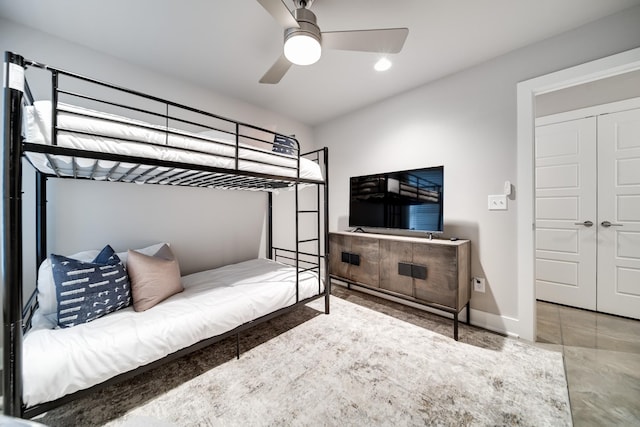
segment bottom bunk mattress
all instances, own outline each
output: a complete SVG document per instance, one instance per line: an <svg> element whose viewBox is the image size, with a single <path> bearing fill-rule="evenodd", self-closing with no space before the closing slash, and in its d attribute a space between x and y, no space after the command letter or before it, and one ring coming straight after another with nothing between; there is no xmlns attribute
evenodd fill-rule
<svg viewBox="0 0 640 427"><path fill-rule="evenodd" d="M23 402L27 407L53 400L103 382L117 375L147 364L205 339L220 335L255 319L296 303L296 272L294 267L264 259L256 259L181 277L184 290L145 312L135 312L131 306L92 321L69 328L55 329L32 329L25 335L23 345ZM324 291L324 285L315 273L306 271L299 274L299 301L318 295Z"/></svg>

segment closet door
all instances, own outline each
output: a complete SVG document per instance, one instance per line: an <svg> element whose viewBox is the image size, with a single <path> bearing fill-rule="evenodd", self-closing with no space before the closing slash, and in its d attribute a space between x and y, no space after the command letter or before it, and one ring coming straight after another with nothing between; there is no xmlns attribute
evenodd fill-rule
<svg viewBox="0 0 640 427"><path fill-rule="evenodd" d="M598 265L597 307L599 311L640 319L640 109L626 111L599 116L598 121Z"/></svg>
<svg viewBox="0 0 640 427"><path fill-rule="evenodd" d="M592 117L536 127L535 152L535 168L536 204L535 208L536 258L536 299L595 310L596 306L596 235L598 227L596 223L596 119Z"/></svg>

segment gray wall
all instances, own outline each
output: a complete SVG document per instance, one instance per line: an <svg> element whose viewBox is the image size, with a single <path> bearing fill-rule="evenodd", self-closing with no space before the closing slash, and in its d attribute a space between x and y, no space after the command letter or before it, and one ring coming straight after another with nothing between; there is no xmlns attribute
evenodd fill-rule
<svg viewBox="0 0 640 427"><path fill-rule="evenodd" d="M486 293L473 293L471 303L477 318L487 315L494 328L508 330L510 324L518 321L518 305L516 215L518 207L518 184L516 180L516 83L525 80L640 46L640 6L561 35L518 50L327 123L314 129L316 143L330 148L330 183L330 230L347 229L349 187L349 176L401 169L407 169L435 165L445 165L445 236L472 239L472 275L486 277ZM508 211L487 211L487 195L501 194L505 180L510 180L516 189L508 202Z"/></svg>

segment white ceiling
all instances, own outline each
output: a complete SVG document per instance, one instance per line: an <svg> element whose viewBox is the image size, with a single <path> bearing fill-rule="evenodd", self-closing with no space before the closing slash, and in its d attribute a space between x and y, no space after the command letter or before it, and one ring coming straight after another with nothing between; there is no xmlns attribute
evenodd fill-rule
<svg viewBox="0 0 640 427"><path fill-rule="evenodd" d="M257 82L281 53L283 30L258 2L251 0L0 0L0 16L128 61L286 115L312 126L516 49L639 4L640 0L316 0L312 7L322 31L378 28L409 27L409 34L402 52L391 56L394 66L388 71L380 74L372 69L378 54L326 50L319 62L309 67L293 66L278 85L264 85ZM284 0L289 7L293 9L293 0Z"/></svg>

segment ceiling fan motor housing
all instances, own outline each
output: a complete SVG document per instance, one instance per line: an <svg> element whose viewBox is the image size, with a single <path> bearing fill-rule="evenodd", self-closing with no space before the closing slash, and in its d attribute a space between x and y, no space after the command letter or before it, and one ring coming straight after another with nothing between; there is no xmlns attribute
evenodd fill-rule
<svg viewBox="0 0 640 427"><path fill-rule="evenodd" d="M303 34L312 37L321 43L321 31L317 24L317 20L315 14L308 9L304 8L299 8L294 11L294 16L300 27L298 28L293 27L285 29L284 36L285 43L290 37L296 35L301 35Z"/></svg>

